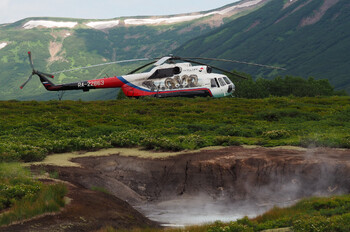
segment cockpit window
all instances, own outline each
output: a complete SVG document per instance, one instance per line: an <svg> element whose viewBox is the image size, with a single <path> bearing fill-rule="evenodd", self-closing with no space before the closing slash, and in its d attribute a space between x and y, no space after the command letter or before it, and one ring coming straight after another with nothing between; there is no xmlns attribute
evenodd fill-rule
<svg viewBox="0 0 350 232"><path fill-rule="evenodd" d="M225 81L227 84L231 84L230 80L225 76L226 77L223 77Z"/></svg>
<svg viewBox="0 0 350 232"><path fill-rule="evenodd" d="M217 87L218 87L217 83L215 79L211 79L211 87L214 87L212 88Z"/></svg>
<svg viewBox="0 0 350 232"><path fill-rule="evenodd" d="M224 80L222 79L224 78L218 78L218 80L220 84L220 86L225 86L226 84Z"/></svg>

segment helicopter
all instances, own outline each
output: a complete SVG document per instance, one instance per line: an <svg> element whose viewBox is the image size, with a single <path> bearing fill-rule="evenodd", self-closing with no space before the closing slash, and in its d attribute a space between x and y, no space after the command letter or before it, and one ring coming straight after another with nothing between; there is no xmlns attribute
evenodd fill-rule
<svg viewBox="0 0 350 232"><path fill-rule="evenodd" d="M44 73L35 69L34 66L31 52L28 52L29 60L32 72L28 79L20 86L21 90L36 74L45 88L49 91L81 90L86 92L92 89L113 88L121 88L125 95L130 98L136 98L149 96L158 98L175 97L211 97L218 98L232 95L235 90L235 85L226 75L218 73L212 73L213 69L228 73L240 78L246 79L247 78L239 74L230 72L223 69L203 63L197 60L219 61L244 64L276 69L286 70L284 68L246 62L222 59L193 57L181 57L171 55L159 58L148 58L118 61L56 72L52 74ZM140 61L151 61L151 62L141 66L125 75L121 76L108 77L64 84L55 84L48 79L54 78L54 74L99 66L104 65ZM137 72L151 65L155 66L150 71L137 73Z"/></svg>

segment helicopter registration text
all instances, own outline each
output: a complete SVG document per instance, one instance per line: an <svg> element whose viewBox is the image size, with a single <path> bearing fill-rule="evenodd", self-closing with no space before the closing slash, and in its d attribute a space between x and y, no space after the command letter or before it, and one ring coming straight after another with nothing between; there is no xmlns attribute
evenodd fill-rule
<svg viewBox="0 0 350 232"><path fill-rule="evenodd" d="M92 81L84 82L80 82L76 83L78 84L78 87L92 87L103 86L105 84L104 81L105 80L90 80Z"/></svg>

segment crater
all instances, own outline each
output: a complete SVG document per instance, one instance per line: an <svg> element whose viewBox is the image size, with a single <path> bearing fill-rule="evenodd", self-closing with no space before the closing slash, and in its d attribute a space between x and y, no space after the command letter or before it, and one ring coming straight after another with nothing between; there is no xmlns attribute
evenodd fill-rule
<svg viewBox="0 0 350 232"><path fill-rule="evenodd" d="M316 196L326 196L350 193L350 150L324 148L304 149L248 147L237 146L211 150L203 150L192 153L179 154L175 156L156 156L157 158L129 156L125 156L121 153L107 156L72 158L73 162L78 163L81 167L45 167L58 171L60 178L89 189L96 186L105 189L111 194L127 202L150 219L165 225L188 225L212 222L217 220L230 221L246 216L253 217L263 213L274 206L288 206L305 197Z"/></svg>

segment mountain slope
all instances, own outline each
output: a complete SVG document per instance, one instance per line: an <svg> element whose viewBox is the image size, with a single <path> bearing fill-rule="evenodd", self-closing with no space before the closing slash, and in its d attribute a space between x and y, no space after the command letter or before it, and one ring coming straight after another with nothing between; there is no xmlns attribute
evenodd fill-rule
<svg viewBox="0 0 350 232"><path fill-rule="evenodd" d="M346 0L301 0L287 1L273 0L258 10L237 19L207 34L194 39L175 50L173 54L184 56L194 56L224 58L282 66L289 70L282 72L278 72L249 66L225 64L227 69L235 69L257 75L274 77L276 74L285 75L313 76L317 78L327 78L339 89L345 89L350 93L350 3Z"/></svg>
<svg viewBox="0 0 350 232"><path fill-rule="evenodd" d="M32 50L35 68L44 72L51 72L118 60L148 57L155 57L167 55L186 41L208 32L224 23L253 10L268 0L245 0L210 11L179 15L146 17L143 16L105 20L73 19L69 18L28 18L12 24L0 25L0 100L17 99L31 99L40 100L57 99L57 93L47 92L41 85L38 78L34 78L23 90L18 90L20 86L30 74L27 52ZM64 83L124 74L139 64L133 63L125 66L115 65L92 69L87 69L65 73L56 76L55 83ZM115 98L117 89L110 90L95 90L84 94L80 91L66 92L64 99L83 99L87 100Z"/></svg>

